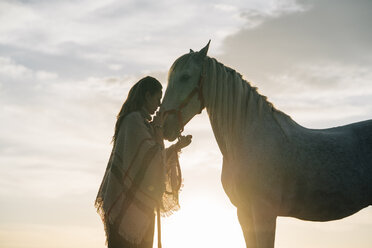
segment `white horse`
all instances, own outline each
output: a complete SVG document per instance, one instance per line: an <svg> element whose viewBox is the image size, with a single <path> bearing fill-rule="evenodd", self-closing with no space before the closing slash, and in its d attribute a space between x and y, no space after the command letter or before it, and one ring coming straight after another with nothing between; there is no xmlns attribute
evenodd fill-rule
<svg viewBox="0 0 372 248"><path fill-rule="evenodd" d="M237 209L238 218L243 231L247 247L274 248L274 242L277 216L288 216L311 221L327 221L340 219L353 214L372 204L372 120L365 121L344 126L320 130L308 129L299 125L287 115L274 108L272 104L234 70L225 66L207 55L209 43L201 51L186 54L177 59L170 69L168 84L160 112L169 112L164 124L164 137L171 141L178 137L185 124L205 107L208 113L215 137L223 156L223 163L221 180L226 193Z"/></svg>

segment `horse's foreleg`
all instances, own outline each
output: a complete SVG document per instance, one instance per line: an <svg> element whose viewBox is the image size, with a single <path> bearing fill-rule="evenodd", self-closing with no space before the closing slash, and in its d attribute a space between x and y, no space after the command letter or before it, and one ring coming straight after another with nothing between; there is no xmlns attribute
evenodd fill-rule
<svg viewBox="0 0 372 248"><path fill-rule="evenodd" d="M246 244L247 248L274 248L275 237L276 221L276 215L273 215L270 211L266 211L265 208L253 207L248 208L238 208L238 215L239 221L243 231Z"/></svg>
<svg viewBox="0 0 372 248"><path fill-rule="evenodd" d="M276 221L277 216L273 213L272 209L266 208L263 206L258 205L253 207L253 217L258 248L274 248L275 239Z"/></svg>
<svg viewBox="0 0 372 248"><path fill-rule="evenodd" d="M253 219L252 212L251 208L238 208L237 211L238 219L240 223L243 233L245 241L247 248L257 248L257 245L255 232Z"/></svg>

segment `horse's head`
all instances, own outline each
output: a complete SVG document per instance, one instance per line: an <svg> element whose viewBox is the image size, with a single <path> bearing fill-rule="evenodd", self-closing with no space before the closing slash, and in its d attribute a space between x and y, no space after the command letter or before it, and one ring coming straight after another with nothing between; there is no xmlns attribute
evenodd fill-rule
<svg viewBox="0 0 372 248"><path fill-rule="evenodd" d="M191 120L195 115L201 112L204 107L204 100L202 91L203 77L203 66L209 46L209 41L207 45L198 52L190 51L190 53L183 55L174 62L169 71L168 78L168 84L160 110L163 113L168 113L167 117L164 123L164 138L170 141L172 141L179 136L187 122Z"/></svg>

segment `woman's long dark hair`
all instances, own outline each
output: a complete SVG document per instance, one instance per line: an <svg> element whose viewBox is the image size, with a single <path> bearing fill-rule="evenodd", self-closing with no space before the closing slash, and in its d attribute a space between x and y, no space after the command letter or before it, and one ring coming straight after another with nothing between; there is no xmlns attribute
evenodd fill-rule
<svg viewBox="0 0 372 248"><path fill-rule="evenodd" d="M145 96L148 91L152 96L157 92L162 90L162 86L160 82L156 79L150 76L147 76L138 81L130 90L128 94L127 98L123 104L119 113L117 116L117 120L115 126L115 132L112 141L115 145L116 140L119 130L121 124L126 115L132 112L141 110L145 102Z"/></svg>

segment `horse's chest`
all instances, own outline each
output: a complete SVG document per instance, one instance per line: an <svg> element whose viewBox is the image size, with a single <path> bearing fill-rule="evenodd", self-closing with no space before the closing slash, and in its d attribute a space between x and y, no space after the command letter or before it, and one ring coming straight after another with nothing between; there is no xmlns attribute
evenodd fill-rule
<svg viewBox="0 0 372 248"><path fill-rule="evenodd" d="M267 167L258 169L259 165L253 160L245 158L244 157L239 159L229 160L224 156L221 179L224 190L232 203L236 206L243 204L248 204L258 198L265 199L269 199L273 204L277 204L280 202L281 194L281 186L279 173L273 171L273 167Z"/></svg>
<svg viewBox="0 0 372 248"><path fill-rule="evenodd" d="M238 196L237 189L238 186L237 181L236 171L235 169L229 161L224 157L223 160L222 172L221 176L221 180L223 187L224 190L227 195L232 203L236 206L237 206L240 197Z"/></svg>

